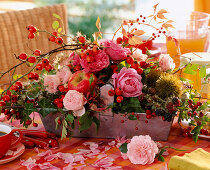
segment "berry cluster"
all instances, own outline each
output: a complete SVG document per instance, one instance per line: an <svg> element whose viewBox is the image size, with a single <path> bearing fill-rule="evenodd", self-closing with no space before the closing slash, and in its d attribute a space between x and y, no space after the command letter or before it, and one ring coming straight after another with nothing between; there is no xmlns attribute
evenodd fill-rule
<svg viewBox="0 0 210 170"><path fill-rule="evenodd" d="M61 95L60 98L58 98L54 99L53 103L59 108L63 108L63 100L65 96L63 95Z"/></svg>
<svg viewBox="0 0 210 170"><path fill-rule="evenodd" d="M95 47L94 45L92 49L88 49L84 51L81 53L81 57L82 59L86 59L88 63L91 63L95 61L95 56L98 52L98 46L95 45Z"/></svg>
<svg viewBox="0 0 210 170"><path fill-rule="evenodd" d="M26 27L29 32L28 37L28 39L33 39L35 36L36 31L37 33L37 28L32 25L30 25Z"/></svg>
<svg viewBox="0 0 210 170"><path fill-rule="evenodd" d="M120 103L123 101L122 91L121 88L116 88L115 90L111 89L108 91L108 95L111 96L117 95L116 100L119 104Z"/></svg>
<svg viewBox="0 0 210 170"><path fill-rule="evenodd" d="M53 32L52 33L50 37L49 36L49 41L54 42L59 45L62 45L63 43L63 38L57 35L59 34L55 31Z"/></svg>

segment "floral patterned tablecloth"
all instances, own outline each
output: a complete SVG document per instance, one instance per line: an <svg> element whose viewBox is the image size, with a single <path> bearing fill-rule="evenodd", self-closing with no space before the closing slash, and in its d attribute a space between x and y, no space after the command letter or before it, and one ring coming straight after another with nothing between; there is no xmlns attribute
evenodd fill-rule
<svg viewBox="0 0 210 170"><path fill-rule="evenodd" d="M128 160L123 159L118 148L114 147L110 147L104 153L114 160L112 166L127 170L144 169L164 170L167 169L167 164L173 155L181 155L185 152L181 152L173 150L169 150L169 155L165 156L165 162L160 162L155 159L155 162L149 165L134 165ZM161 142L161 144L174 147L180 149L187 150L187 152L192 151L198 148L202 148L210 153L210 139L200 138L197 143L194 143L192 139L188 137L183 137L181 134L181 130L176 121L173 124L168 141ZM54 153L60 152L67 153L73 153L78 152L78 149L85 149L88 147L83 145L86 142L94 142L98 143L103 142L103 144L108 146L109 141L110 142L114 140L110 139L106 139L86 138L72 138L71 140L65 139L61 141L59 139L60 147L57 149L51 151ZM20 165L21 160L26 160L30 158L35 159L39 162L43 163L44 159L37 156L37 152L33 149L26 149L24 153L20 157L13 161L6 164L0 165L0 169L11 170L21 170L27 168ZM96 162L97 158L90 158L84 161L86 162L81 167L81 164L75 165L77 167L79 166L85 170L100 169L92 166ZM67 166L62 159L55 159L49 163L61 169ZM30 129L45 130L38 115L36 115L36 121L38 118L38 128L30 127ZM17 121L11 123L13 126L20 127L19 123ZM43 149L39 149L40 152L47 151Z"/></svg>

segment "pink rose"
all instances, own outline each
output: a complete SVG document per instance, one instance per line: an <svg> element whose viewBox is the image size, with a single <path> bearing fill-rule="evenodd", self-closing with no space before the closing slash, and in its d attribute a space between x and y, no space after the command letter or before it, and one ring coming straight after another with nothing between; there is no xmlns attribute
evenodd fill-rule
<svg viewBox="0 0 210 170"><path fill-rule="evenodd" d="M63 102L65 109L74 111L75 116L82 116L85 112L85 110L84 105L86 104L86 100L83 94L75 90L69 90L66 94L63 100Z"/></svg>
<svg viewBox="0 0 210 170"><path fill-rule="evenodd" d="M74 53L71 53L69 57L73 62L72 61L73 65L80 65L80 57L76 52L72 52Z"/></svg>
<svg viewBox="0 0 210 170"><path fill-rule="evenodd" d="M114 86L116 88L121 88L121 89L123 93L121 94L125 97L136 97L143 93L142 92L143 85L141 81L142 78L141 75L139 75L135 69L131 68L129 68L123 67L120 71L120 73L116 73L112 75Z"/></svg>
<svg viewBox="0 0 210 170"><path fill-rule="evenodd" d="M141 136L134 136L131 140L131 141L127 146L128 151L127 152L128 159L134 164L142 164L140 165L150 164L153 162L154 162L155 155L158 153L158 148L156 143L152 140L150 136L146 135L146 136L139 135Z"/></svg>
<svg viewBox="0 0 210 170"><path fill-rule="evenodd" d="M47 75L44 79L44 86L46 86L46 91L50 93L54 93L57 92L57 88L61 83L60 78L56 75Z"/></svg>
<svg viewBox="0 0 210 170"><path fill-rule="evenodd" d="M132 55L133 58L140 62L141 61L146 61L148 57L146 54L142 54L141 50L137 49Z"/></svg>
<svg viewBox="0 0 210 170"><path fill-rule="evenodd" d="M71 77L72 73L69 68L68 66L65 66L59 70L56 75L60 78L61 81L64 85L67 81L68 83L69 78Z"/></svg>
<svg viewBox="0 0 210 170"><path fill-rule="evenodd" d="M101 70L109 66L109 64L110 64L108 55L102 50L99 50L98 53L93 55L92 58L93 56L93 61L91 62L87 62L87 56L84 58L80 60L81 66L86 70L84 71L92 72L96 72Z"/></svg>
<svg viewBox="0 0 210 170"><path fill-rule="evenodd" d="M129 49L128 48L124 48L120 45L111 40L102 40L101 39L100 44L103 46L108 48L104 48L104 51L109 55L110 59L111 60L117 62L119 62L123 60L127 57L127 55L131 53Z"/></svg>
<svg viewBox="0 0 210 170"><path fill-rule="evenodd" d="M175 63L174 63L172 58L171 58L169 54L161 54L159 57L159 64L161 68L162 72L163 71L173 70L175 67Z"/></svg>

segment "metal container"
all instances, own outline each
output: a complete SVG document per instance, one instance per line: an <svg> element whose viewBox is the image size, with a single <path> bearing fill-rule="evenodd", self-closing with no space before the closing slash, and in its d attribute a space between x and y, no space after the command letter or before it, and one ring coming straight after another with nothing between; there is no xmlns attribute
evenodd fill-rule
<svg viewBox="0 0 210 170"><path fill-rule="evenodd" d="M116 114L112 113L111 109L109 109L105 112L97 113L95 115L100 121L100 127L98 133L96 132L96 128L94 124L87 130L84 131L80 133L78 129L78 125L76 122L75 127L76 128L72 130L73 132L73 137L84 137L107 138L115 138L118 136L123 137L121 136L132 137L138 135L150 135L153 140L157 140L166 141L170 132L172 122L163 121L161 117L154 117L151 119L146 119L146 114L144 113L139 113L139 119L137 120L129 120L124 118L122 114ZM57 135L61 135L61 128L55 129L56 126L55 121L56 117L60 116L62 117L63 116L59 113L55 113L57 114L50 114L45 117L40 116L45 128L48 132L56 133ZM107 90L110 90L111 86L112 85L106 85L101 88L101 96L104 100L106 104L110 104L114 100L112 97L108 96ZM121 123L122 118L126 122L122 123ZM148 123L145 122L145 120L148 120Z"/></svg>

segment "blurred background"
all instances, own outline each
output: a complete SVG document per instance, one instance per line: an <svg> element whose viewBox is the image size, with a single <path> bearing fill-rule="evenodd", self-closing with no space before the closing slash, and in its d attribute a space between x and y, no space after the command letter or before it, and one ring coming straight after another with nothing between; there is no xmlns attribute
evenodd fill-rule
<svg viewBox="0 0 210 170"><path fill-rule="evenodd" d="M187 11L193 11L193 10L209 12L207 8L210 8L210 0L178 0L174 1L164 0L10 0L6 1L0 0L0 12L15 10L21 10L48 5L56 4L60 3L64 3L68 5L68 18L69 32L73 34L79 31L86 34L88 38L92 37L92 33L97 30L95 26L95 22L98 16L100 16L103 31L108 32L112 32L118 28L122 19L132 19L141 14L145 16L151 14L153 9L152 6L157 3L160 3L159 7L165 9L170 12L171 15L180 14Z"/></svg>

